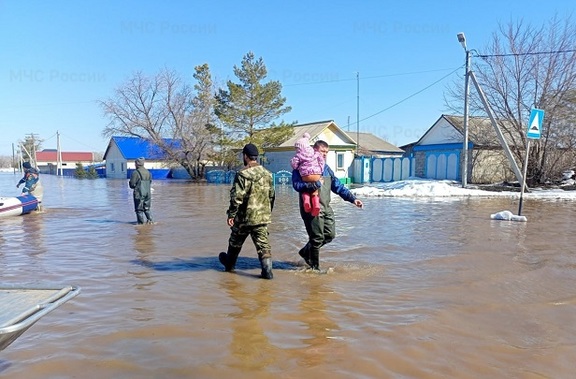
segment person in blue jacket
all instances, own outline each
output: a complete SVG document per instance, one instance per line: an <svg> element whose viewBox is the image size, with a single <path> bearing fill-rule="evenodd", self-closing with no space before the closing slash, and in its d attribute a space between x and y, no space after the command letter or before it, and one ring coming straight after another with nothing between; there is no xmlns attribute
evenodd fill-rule
<svg viewBox="0 0 576 379"><path fill-rule="evenodd" d="M24 171L24 175L19 181L16 186L17 188L24 183L22 190L22 196L26 196L28 194L33 194L34 190L35 190L39 180L39 172L36 168L32 167L31 163L27 161L22 164Z"/></svg>
<svg viewBox="0 0 576 379"><path fill-rule="evenodd" d="M301 195L299 198L299 208L301 217L304 222L308 237L308 241L304 247L298 253L311 268L316 271L320 270L319 263L319 258L320 248L334 239L336 234L334 212L330 205L331 191L338 195L344 200L353 204L359 208L363 207L362 201L356 198L340 181L329 166L325 164L321 179L316 182L304 182L298 170L293 170L292 175L292 181L293 187L298 193L306 192L319 191L321 212L315 217L311 213L305 212ZM313 148L322 154L326 160L329 149L329 145L325 141L319 140L314 143Z"/></svg>

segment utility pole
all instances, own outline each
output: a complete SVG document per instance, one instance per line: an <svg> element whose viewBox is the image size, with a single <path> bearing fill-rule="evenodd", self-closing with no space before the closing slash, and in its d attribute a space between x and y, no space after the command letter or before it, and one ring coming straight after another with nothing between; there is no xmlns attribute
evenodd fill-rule
<svg viewBox="0 0 576 379"><path fill-rule="evenodd" d="M507 142L497 122L493 112L483 91L479 84L474 72L471 68L471 54L476 50L468 50L466 44L466 39L464 33L457 33L458 40L466 52L466 65L464 109L463 134L464 141L462 149L463 153L463 161L461 169L462 183L462 187L466 187L468 176L468 149L469 137L468 133L469 125L469 89L471 81L475 88L480 99L481 100L488 115L497 137L516 177L520 183L524 181L523 177Z"/></svg>
<svg viewBox="0 0 576 379"><path fill-rule="evenodd" d="M16 172L16 168L15 151L14 143L12 143L12 164L14 175Z"/></svg>
<svg viewBox="0 0 576 379"><path fill-rule="evenodd" d="M461 172L462 186L463 188L467 186L468 168L468 151L469 129L468 125L469 119L469 82L471 62L471 57L470 50L467 49L466 40L464 33L458 33L457 35L458 39L465 51L466 55L465 70L465 80L464 103L463 138L463 159Z"/></svg>
<svg viewBox="0 0 576 379"><path fill-rule="evenodd" d="M57 162L56 175L58 176L62 175L62 156L61 151L60 140L59 131L57 131Z"/></svg>
<svg viewBox="0 0 576 379"><path fill-rule="evenodd" d="M356 149L356 154L358 157L359 153L359 143L360 145L359 136L359 108L360 104L359 87L359 72L356 73L357 83L357 130Z"/></svg>

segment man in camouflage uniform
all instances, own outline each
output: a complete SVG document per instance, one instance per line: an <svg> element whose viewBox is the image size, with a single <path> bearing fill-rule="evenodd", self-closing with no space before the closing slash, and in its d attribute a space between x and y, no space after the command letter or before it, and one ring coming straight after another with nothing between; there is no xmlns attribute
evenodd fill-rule
<svg viewBox="0 0 576 379"><path fill-rule="evenodd" d="M254 243L262 267L261 278L268 279L273 279L271 249L269 242L267 225L271 222L271 214L275 198L275 193L272 174L256 162L259 154L257 147L252 144L246 144L243 149L243 158L245 167L236 173L233 185L230 191L230 205L227 212L227 223L231 230L227 252L220 253L219 260L228 272L234 271L237 259L246 238L250 235Z"/></svg>

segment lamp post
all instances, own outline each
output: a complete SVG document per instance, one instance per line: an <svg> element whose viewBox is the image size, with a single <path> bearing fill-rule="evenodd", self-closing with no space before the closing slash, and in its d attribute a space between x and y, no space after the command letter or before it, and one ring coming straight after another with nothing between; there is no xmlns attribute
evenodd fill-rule
<svg viewBox="0 0 576 379"><path fill-rule="evenodd" d="M471 62L471 57L470 50L467 49L466 40L465 34L461 32L457 34L458 41L460 42L466 53L465 78L464 103L464 114L463 127L464 131L463 152L463 160L461 172L462 182L462 187L467 187L468 165L468 143L469 135L468 137L469 102L469 81Z"/></svg>

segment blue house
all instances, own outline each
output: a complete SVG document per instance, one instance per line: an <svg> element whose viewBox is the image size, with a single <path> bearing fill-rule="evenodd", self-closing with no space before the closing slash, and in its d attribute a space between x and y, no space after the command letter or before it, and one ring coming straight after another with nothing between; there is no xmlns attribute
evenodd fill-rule
<svg viewBox="0 0 576 379"><path fill-rule="evenodd" d="M135 168L135 160L140 157L144 157L146 161L145 167L151 172L153 179L165 179L169 177L170 167L165 155L158 146L147 140L135 137L112 136L110 140L104 155L104 159L106 164L106 177L117 179L128 179ZM163 140L169 144L178 144L178 141L170 139Z"/></svg>
<svg viewBox="0 0 576 379"><path fill-rule="evenodd" d="M410 149L415 161L415 176L424 178L441 180L445 179L461 181L461 174L462 156L464 137L464 118L460 116L448 115L443 114ZM489 118L470 116L468 124L469 133L468 148L468 167L469 179L471 183L492 183L507 180L514 180L515 176L505 155ZM504 135L507 144L512 147L516 141L522 141L522 134L512 127L508 126L508 133ZM498 124L505 124L509 122L500 120Z"/></svg>

